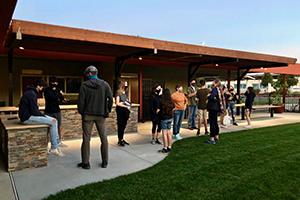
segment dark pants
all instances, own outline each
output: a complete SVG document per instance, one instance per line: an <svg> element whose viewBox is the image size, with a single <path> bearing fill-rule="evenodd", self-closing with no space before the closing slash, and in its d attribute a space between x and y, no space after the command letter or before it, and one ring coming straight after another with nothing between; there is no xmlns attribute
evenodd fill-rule
<svg viewBox="0 0 300 200"><path fill-rule="evenodd" d="M130 111L126 108L118 106L116 107L117 119L118 135L119 142L120 141L122 141L124 136L124 132L127 124L127 122L129 118Z"/></svg>
<svg viewBox="0 0 300 200"><path fill-rule="evenodd" d="M210 132L210 137L216 137L214 136L219 135L219 128L217 118L218 120L218 111L215 111L209 110L209 116Z"/></svg>
<svg viewBox="0 0 300 200"><path fill-rule="evenodd" d="M158 133L161 132L161 125L160 120L158 116L155 116L154 120L153 118L152 121L152 134L155 134L157 131Z"/></svg>
<svg viewBox="0 0 300 200"><path fill-rule="evenodd" d="M56 119L58 124L58 130L59 136L60 138L58 139L62 139L61 136L61 130L60 129L62 120L61 116L61 112L57 112L59 113L45 113L45 115L47 115Z"/></svg>
<svg viewBox="0 0 300 200"><path fill-rule="evenodd" d="M107 162L108 160L108 143L107 136L105 130L105 118L100 116L85 115L82 120L83 138L81 149L82 163L89 163L90 153L90 142L92 131L92 129L95 122L96 126L101 142L101 146L100 148L101 152L102 162Z"/></svg>

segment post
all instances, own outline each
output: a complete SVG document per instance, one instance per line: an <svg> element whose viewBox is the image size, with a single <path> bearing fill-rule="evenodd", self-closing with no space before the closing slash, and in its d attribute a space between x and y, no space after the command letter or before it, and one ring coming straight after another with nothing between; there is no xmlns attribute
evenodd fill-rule
<svg viewBox="0 0 300 200"><path fill-rule="evenodd" d="M8 76L9 80L8 85L8 93L9 91L8 98L8 102L9 106L13 106L13 88L14 84L13 75L13 48L11 48L10 50L9 48L8 55Z"/></svg>
<svg viewBox="0 0 300 200"><path fill-rule="evenodd" d="M115 66L114 81L114 85L113 89L114 93L115 94L118 89L120 81L121 75L121 69L124 62L125 61L118 58L116 58L115 62Z"/></svg>
<svg viewBox="0 0 300 200"><path fill-rule="evenodd" d="M237 94L239 98L238 97L237 103L238 103L242 102L240 100L241 97L240 92L241 94L240 89L240 68L238 68L237 71ZM236 115L240 115L240 107L237 107L236 110ZM242 117L243 119L243 116Z"/></svg>
<svg viewBox="0 0 300 200"><path fill-rule="evenodd" d="M139 80L139 106L140 104L139 109L139 121L143 121L143 116L144 118L143 113L143 66L140 66L139 71L138 82Z"/></svg>
<svg viewBox="0 0 300 200"><path fill-rule="evenodd" d="M227 88L229 89L230 88L231 74L231 70L228 70L227 73Z"/></svg>
<svg viewBox="0 0 300 200"><path fill-rule="evenodd" d="M287 76L285 73L283 76L283 81L284 85L282 93L283 103L285 106L286 100L287 87L286 89L287 82Z"/></svg>
<svg viewBox="0 0 300 200"><path fill-rule="evenodd" d="M187 85L189 85L192 79L192 66L194 65L190 64L188 66L188 75L187 73L188 76L187 81Z"/></svg>

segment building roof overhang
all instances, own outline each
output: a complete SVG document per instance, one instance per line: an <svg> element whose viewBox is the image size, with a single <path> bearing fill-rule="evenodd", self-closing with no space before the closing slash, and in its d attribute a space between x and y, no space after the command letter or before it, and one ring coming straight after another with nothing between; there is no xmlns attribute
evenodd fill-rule
<svg viewBox="0 0 300 200"><path fill-rule="evenodd" d="M126 58L128 63L136 64L155 65L167 65L177 67L186 67L190 65L200 66L199 73L209 74L207 68L215 74L222 72L254 69L264 67L280 67L295 63L297 59L288 57L241 51L196 45L173 42L119 34L83 29L18 20L12 20L8 36L5 43L6 51L9 49L14 49L14 55L24 57L34 57L50 59L58 59L86 61L102 61L113 62L119 58ZM22 34L22 39L18 40L16 36L18 32Z"/></svg>

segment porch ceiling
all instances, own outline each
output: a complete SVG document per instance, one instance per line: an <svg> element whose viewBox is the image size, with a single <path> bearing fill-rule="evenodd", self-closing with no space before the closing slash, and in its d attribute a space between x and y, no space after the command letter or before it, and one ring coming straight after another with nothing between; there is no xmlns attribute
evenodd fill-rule
<svg viewBox="0 0 300 200"><path fill-rule="evenodd" d="M117 57L128 57L128 62L126 63L152 65L167 65L176 67L186 67L192 63L200 66L199 72L209 74L207 67L216 73L222 71L226 74L228 70L234 71L238 69L250 69L264 67L277 67L295 63L296 59L292 58L262 54L240 51L224 49L165 41L125 35L73 28L17 20L13 20L11 26L9 36L6 41L6 48L14 48L14 56L39 57L51 59L60 59L114 62ZM20 28L22 35L22 40L16 40L16 34ZM18 49L21 45L25 50ZM142 56L142 60L138 59Z"/></svg>

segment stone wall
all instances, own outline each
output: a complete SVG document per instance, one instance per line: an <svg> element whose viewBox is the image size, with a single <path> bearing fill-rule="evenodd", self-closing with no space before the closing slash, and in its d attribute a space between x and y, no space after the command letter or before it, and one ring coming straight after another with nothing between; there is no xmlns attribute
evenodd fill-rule
<svg viewBox="0 0 300 200"><path fill-rule="evenodd" d="M6 125L4 121L4 124L1 123L1 135L2 151L5 156L7 165L7 171L14 171L23 169L28 168L34 168L39 167L46 166L48 162L47 145L47 137L48 127L45 125L39 125L36 127L31 126L26 128L26 125L20 125L24 127L21 129L19 128L15 129L11 128L7 129L11 124Z"/></svg>
<svg viewBox="0 0 300 200"><path fill-rule="evenodd" d="M61 132L62 130L63 139L67 140L68 139L82 138L82 126L81 115L78 113L77 108L73 108L75 109L63 109L61 110L62 120L62 126ZM117 133L117 118L115 108L114 106L108 118L106 118L106 131L107 135L116 135ZM133 106L131 109L130 118L129 118L127 126L125 132L137 132L138 122L138 106ZM93 132L93 136L97 135L96 127L94 125Z"/></svg>

